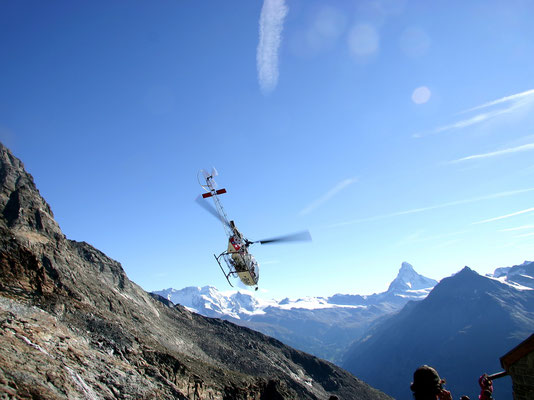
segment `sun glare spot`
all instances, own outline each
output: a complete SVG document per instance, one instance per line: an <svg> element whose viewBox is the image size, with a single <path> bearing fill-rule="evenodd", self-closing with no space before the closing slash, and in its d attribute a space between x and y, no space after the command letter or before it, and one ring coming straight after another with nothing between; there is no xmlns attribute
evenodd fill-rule
<svg viewBox="0 0 534 400"><path fill-rule="evenodd" d="M425 86L423 86L415 89L412 94L412 101L416 104L422 104L426 103L430 100L431 94L431 92L429 88Z"/></svg>
<svg viewBox="0 0 534 400"><path fill-rule="evenodd" d="M431 44L431 40L429 36L422 29L415 27L410 27L405 30L401 35L399 41L399 45L403 53L408 56L414 58L423 56L427 53Z"/></svg>
<svg viewBox="0 0 534 400"><path fill-rule="evenodd" d="M331 38L335 38L339 37L345 28L346 24L346 16L340 11L335 8L328 6L324 6L318 13L313 23L313 29L318 32L321 36Z"/></svg>
<svg viewBox="0 0 534 400"><path fill-rule="evenodd" d="M331 48L346 29L347 23L345 15L337 9L330 6L324 6L314 15L310 25L299 31L293 33L289 40L289 47L293 54L300 57L312 57L317 55L321 52Z"/></svg>
<svg viewBox="0 0 534 400"><path fill-rule="evenodd" d="M360 24L353 27L349 33L348 42L350 50L355 57L365 57L370 56L377 52L379 47L379 35L375 27L369 24Z"/></svg>

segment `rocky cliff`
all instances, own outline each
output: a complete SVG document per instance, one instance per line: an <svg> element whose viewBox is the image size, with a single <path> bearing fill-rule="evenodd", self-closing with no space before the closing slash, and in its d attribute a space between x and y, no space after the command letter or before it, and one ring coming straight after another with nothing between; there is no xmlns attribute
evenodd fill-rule
<svg viewBox="0 0 534 400"><path fill-rule="evenodd" d="M39 194L30 175L24 169L22 163L0 143L0 392L7 394L3 398L68 399L134 399L170 398L185 399L287 399L291 398L328 399L333 393L343 399L384 399L388 397L333 365L291 348L272 338L222 320L203 317L146 292L129 280L120 264L88 244L67 240L55 221L50 207Z"/></svg>

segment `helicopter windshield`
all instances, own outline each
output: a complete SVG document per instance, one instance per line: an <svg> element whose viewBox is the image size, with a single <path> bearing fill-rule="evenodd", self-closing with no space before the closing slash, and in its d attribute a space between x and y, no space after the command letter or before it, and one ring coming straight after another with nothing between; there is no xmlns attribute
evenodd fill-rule
<svg viewBox="0 0 534 400"><path fill-rule="evenodd" d="M251 260L250 267L251 273L254 277L256 281L256 283L259 278L259 266L257 262L253 256L251 254Z"/></svg>

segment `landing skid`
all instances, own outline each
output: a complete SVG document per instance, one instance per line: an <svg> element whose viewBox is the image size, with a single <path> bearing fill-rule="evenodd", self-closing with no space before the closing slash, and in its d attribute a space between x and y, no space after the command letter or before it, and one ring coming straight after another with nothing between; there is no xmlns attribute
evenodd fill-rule
<svg viewBox="0 0 534 400"><path fill-rule="evenodd" d="M234 287L229 278L230 276L234 278L239 278L243 284L249 287L254 287L256 291L258 290L257 279L255 280L255 284L246 283L245 278L239 274L249 272L249 277L251 272L244 269L238 272L233 264L232 260L230 257L232 254L226 251L217 256L214 253L214 258L215 258L223 274L231 287ZM228 273L222 265L220 261L222 257L228 267ZM242 257L243 264L246 264Z"/></svg>
<svg viewBox="0 0 534 400"><path fill-rule="evenodd" d="M233 275L234 273L235 272L231 271L228 273L226 273L221 264L219 260L219 258L226 253L222 253L218 258L214 253L214 256L217 262L220 267L223 274L231 287L234 287L230 281L229 278L229 276Z"/></svg>

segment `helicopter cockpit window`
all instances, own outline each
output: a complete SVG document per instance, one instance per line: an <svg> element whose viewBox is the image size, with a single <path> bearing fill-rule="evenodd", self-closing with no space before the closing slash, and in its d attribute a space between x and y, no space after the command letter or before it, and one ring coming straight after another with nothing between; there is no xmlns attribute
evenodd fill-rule
<svg viewBox="0 0 534 400"><path fill-rule="evenodd" d="M255 276L259 276L259 267L257 262L253 257L251 265L252 272L253 272Z"/></svg>

